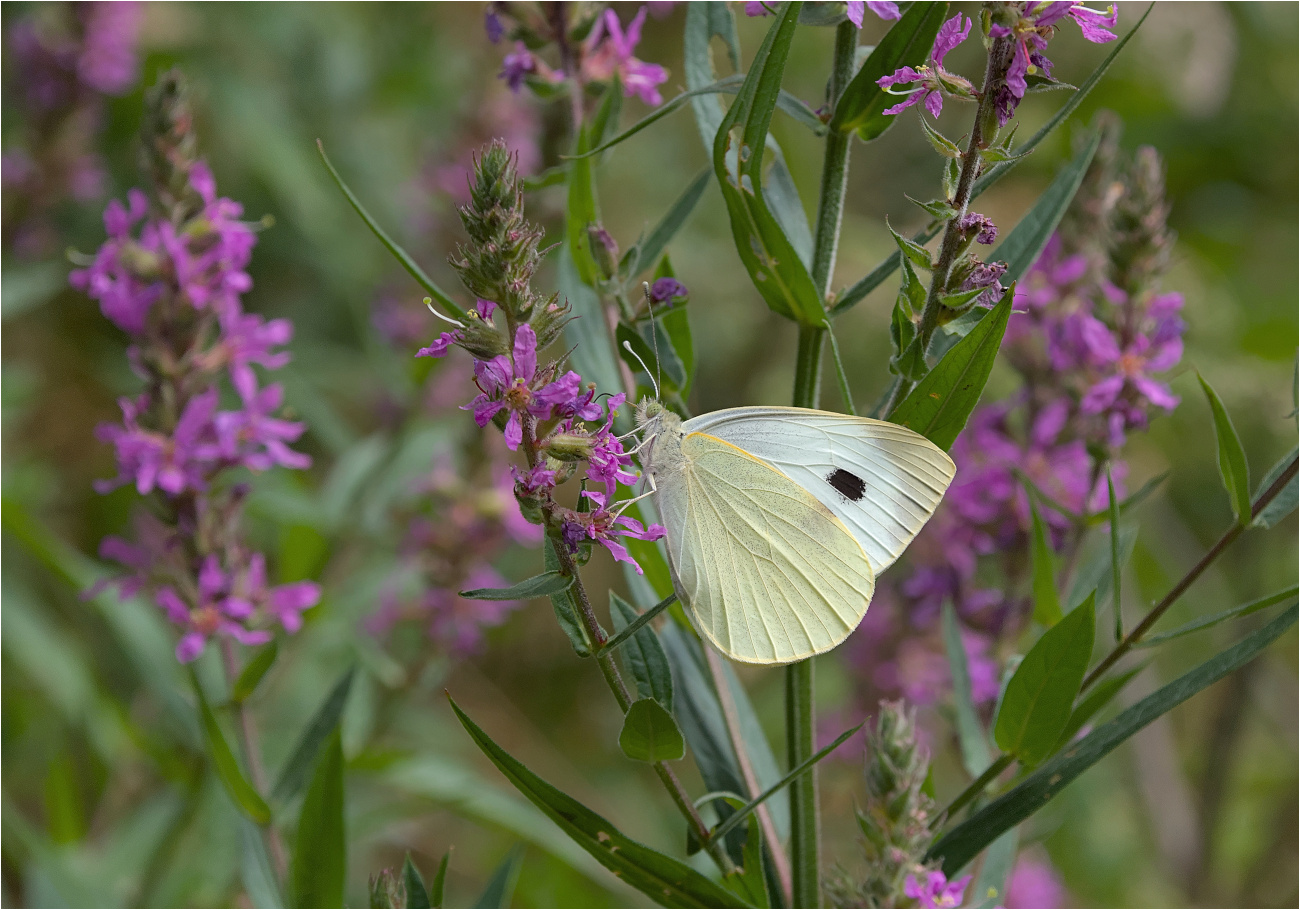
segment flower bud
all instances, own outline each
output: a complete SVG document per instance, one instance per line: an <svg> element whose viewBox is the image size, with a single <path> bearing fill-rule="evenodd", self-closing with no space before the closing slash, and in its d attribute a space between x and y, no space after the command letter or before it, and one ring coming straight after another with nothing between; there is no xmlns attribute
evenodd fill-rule
<svg viewBox="0 0 1300 910"><path fill-rule="evenodd" d="M595 223L587 225L587 232L592 256L603 277L607 280L614 278L618 272L618 258L619 250L617 242L603 227Z"/></svg>

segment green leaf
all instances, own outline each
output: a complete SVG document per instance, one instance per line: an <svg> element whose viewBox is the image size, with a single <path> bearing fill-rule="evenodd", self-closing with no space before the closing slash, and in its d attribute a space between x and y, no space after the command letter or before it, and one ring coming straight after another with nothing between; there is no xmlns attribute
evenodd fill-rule
<svg viewBox="0 0 1300 910"><path fill-rule="evenodd" d="M306 782L321 747L338 725L355 675L355 667L351 667L341 676L304 731L289 759L282 770L272 792L272 799L276 802L282 804L293 798Z"/></svg>
<svg viewBox="0 0 1300 910"><path fill-rule="evenodd" d="M501 908L508 907L512 898L521 868L525 850L522 845L515 845L494 872L485 889L473 906L477 908Z"/></svg>
<svg viewBox="0 0 1300 910"><path fill-rule="evenodd" d="M1035 498L1031 494L1029 498L1032 520L1031 547L1033 604L1033 619L1048 629L1053 626L1063 617L1055 574L1055 557L1047 526L1040 514Z"/></svg>
<svg viewBox="0 0 1300 910"><path fill-rule="evenodd" d="M444 855L438 866L429 895L431 908L443 908L445 904L445 883L451 852L450 848Z"/></svg>
<svg viewBox="0 0 1300 910"><path fill-rule="evenodd" d="M433 300L441 307L456 317L464 317L465 313L446 292L439 288L406 251L391 238L367 211L339 174L324 151L322 142L317 140L318 153L330 174L353 208L380 241Z"/></svg>
<svg viewBox="0 0 1300 910"><path fill-rule="evenodd" d="M832 742L795 767L787 774L719 824L710 834L711 839L716 840L724 836L752 814L761 805L778 792L811 771L814 766L836 749L862 728L865 722L843 732Z"/></svg>
<svg viewBox="0 0 1300 910"><path fill-rule="evenodd" d="M524 580L507 588L485 588L459 592L460 596L469 599L500 601L525 600L555 594L566 590L572 586L573 578L562 574L558 571L548 571Z"/></svg>
<svg viewBox="0 0 1300 910"><path fill-rule="evenodd" d="M1258 513L1252 523L1252 527L1267 529L1272 527L1296 510L1300 491L1297 481L1297 476L1293 474L1291 479L1278 495ZM1254 498L1256 502L1263 495L1297 458L1300 450L1293 448L1291 452L1278 461L1259 484Z"/></svg>
<svg viewBox="0 0 1300 910"><path fill-rule="evenodd" d="M423 878L418 869L414 864L408 851L405 856L401 874L406 893L406 907L412 910L426 910L433 907L428 890ZM440 902L437 906L441 906Z"/></svg>
<svg viewBox="0 0 1300 910"><path fill-rule="evenodd" d="M572 593L570 585L549 596L558 622L579 657L589 657L592 653L592 644L587 630L579 618L578 606ZM554 548L554 543L549 537L543 542L544 564L548 574L558 573L560 563Z"/></svg>
<svg viewBox="0 0 1300 910"><path fill-rule="evenodd" d="M645 697L633 702L626 713L619 738L619 744L626 756L636 761L651 762L681 760L685 754L685 741L674 719L667 709L652 697Z"/></svg>
<svg viewBox="0 0 1300 910"><path fill-rule="evenodd" d="M235 804L248 818L262 826L268 825L271 820L271 810L263 798L245 777L208 702L197 677L191 668L191 679L198 704L201 723L210 756L219 778Z"/></svg>
<svg viewBox="0 0 1300 910"><path fill-rule="evenodd" d="M1086 724L1119 693L1129 681L1145 668L1145 663L1115 676L1105 678L1095 685L1087 695L1074 707L1053 751L1064 749Z"/></svg>
<svg viewBox="0 0 1300 910"><path fill-rule="evenodd" d="M1250 614L1282 602L1295 599L1300 592L1297 586L1291 587L1220 612L1191 621L1168 632L1150 636L1135 644L1139 648L1152 647L1219 624L1225 621Z"/></svg>
<svg viewBox="0 0 1300 910"><path fill-rule="evenodd" d="M967 899L968 906L981 907L1004 906L1006 885L1015 861L1020 841L1018 829L1013 827L993 842L985 853L984 859L977 877Z"/></svg>
<svg viewBox="0 0 1300 910"><path fill-rule="evenodd" d="M1093 647L1095 628L1095 606L1090 598L1044 633L1025 656L1008 684L994 724L994 734L998 747L1028 765L1036 765L1050 756L1069 718L1070 710L1085 675Z"/></svg>
<svg viewBox="0 0 1300 910"><path fill-rule="evenodd" d="M1251 520L1251 501L1248 469L1244 448L1227 412L1218 396L1202 376L1198 372L1198 378L1212 409L1217 443L1220 473L1225 488L1229 494L1233 512L1239 524L1248 525Z"/></svg>
<svg viewBox="0 0 1300 910"><path fill-rule="evenodd" d="M285 905L279 890L279 885L272 867L263 830L248 818L239 818L240 850L240 879L252 905L261 908L279 908Z"/></svg>
<svg viewBox="0 0 1300 910"><path fill-rule="evenodd" d="M347 851L344 810L344 762L340 733L336 727L326 741L304 799L298 823L293 862L292 878L296 907L342 907L344 903Z"/></svg>
<svg viewBox="0 0 1300 910"><path fill-rule="evenodd" d="M742 907L747 905L734 895L690 867L630 839L605 819L542 780L499 747L450 699L455 714L473 740L514 786L558 825L569 837L622 880L666 907Z"/></svg>
<svg viewBox="0 0 1300 910"><path fill-rule="evenodd" d="M719 126L712 148L713 167L726 202L736 249L757 290L773 311L806 325L820 326L826 323L825 309L808 270L788 233L775 216L763 191L762 173L769 126L797 21L798 3L785 5L768 33L751 66L740 92Z"/></svg>
<svg viewBox="0 0 1300 910"><path fill-rule="evenodd" d="M917 2L911 4L868 56L837 102L829 128L838 132L856 131L862 141L871 141L885 132L898 115L884 115L884 110L897 104L900 98L887 92L877 84L880 78L890 75L903 66L918 66L926 60L947 10L947 3Z"/></svg>
<svg viewBox="0 0 1300 910"><path fill-rule="evenodd" d="M951 601L945 601L942 608L941 625L953 686L957 733L964 768L973 777L977 777L990 763L988 740L973 703L966 651L961 637L959 624Z"/></svg>
<svg viewBox="0 0 1300 910"><path fill-rule="evenodd" d="M1008 267L1002 279L1004 285L1020 280L1039 257L1074 198L1101 142L1101 132L1093 131L1090 139L1060 172L1031 208L997 247L992 257L1006 262Z"/></svg>
<svg viewBox="0 0 1300 910"><path fill-rule="evenodd" d="M960 159L963 153L959 147L941 134L930 125L926 118L922 116L919 119L926 137L932 146L942 157L952 159Z"/></svg>
<svg viewBox="0 0 1300 910"><path fill-rule="evenodd" d="M767 892L763 859L764 853L761 826L752 817L747 827L748 832L744 848L742 863L735 871L723 877L723 884L752 906L765 908L772 906Z"/></svg>
<svg viewBox="0 0 1300 910"><path fill-rule="evenodd" d="M688 89L699 93L690 99L694 115L706 152L711 152L715 136L725 114L725 109L720 99L705 89L718 80L712 57L711 43L714 36L721 37L727 49L731 67L738 71L741 65L739 43L732 10L727 4L702 3L687 5L684 38L684 74ZM732 77L743 83L743 76Z"/></svg>
<svg viewBox="0 0 1300 910"><path fill-rule="evenodd" d="M592 160L584 157L576 157L569 161L569 172L567 202L565 221L567 242L566 248L581 283L594 288L602 276L591 249L588 227L600 222L597 204ZM588 124L577 138L575 153L579 155L592 147L591 134L593 124ZM606 91L606 102L615 93Z"/></svg>
<svg viewBox="0 0 1300 910"><path fill-rule="evenodd" d="M1010 315L1014 290L1012 285L994 308L937 363L887 419L925 436L945 451L951 447L979 400L992 368Z"/></svg>
<svg viewBox="0 0 1300 910"><path fill-rule="evenodd" d="M620 264L624 277L631 277L658 261L667 245L685 223L712 180L712 169L706 166L691 182L645 239L627 251Z"/></svg>
<svg viewBox="0 0 1300 910"><path fill-rule="evenodd" d="M1083 602L1085 598L1095 593L1095 600L1099 606L1108 603L1113 593L1113 561L1108 539L1105 544L1091 546L1085 556L1080 568L1076 573L1066 600L1066 605L1071 608ZM1126 565L1133 552L1138 534L1138 527L1130 525L1121 525L1118 540L1119 564L1121 568Z"/></svg>
<svg viewBox="0 0 1300 910"><path fill-rule="evenodd" d="M887 223L889 231L901 253L913 264L927 270L932 268L933 264L930 252L922 245L902 237ZM903 285L908 289L914 282L908 281Z"/></svg>
<svg viewBox="0 0 1300 910"><path fill-rule="evenodd" d="M244 667L231 689L231 700L236 703L241 703L247 700L253 693L276 659L278 646L277 642L273 641L258 650Z"/></svg>
<svg viewBox="0 0 1300 910"><path fill-rule="evenodd" d="M633 606L611 591L610 595L610 613L616 635L601 648L601 653L607 653L622 644L622 653L635 682L638 692L642 698L652 698L669 711L673 710L673 681L667 657L653 629L646 626L649 616L655 615L676 601L676 596L672 595L644 614L638 614Z"/></svg>
<svg viewBox="0 0 1300 910"><path fill-rule="evenodd" d="M1293 607L1256 632L1133 705L1030 774L1019 784L946 833L930 851L930 858L941 858L944 871L951 878L1002 833L1039 810L1078 776L1149 723L1248 662L1297 622L1297 608Z"/></svg>
<svg viewBox="0 0 1300 910"><path fill-rule="evenodd" d="M1146 19L1155 4L1151 4L1133 29L1112 46L1111 51L1048 122L1023 144L1016 148L1014 157L991 167L976 181L972 189L972 201L988 189L1022 160L1048 136L1071 116L1095 86ZM838 314L857 304L884 281L898 267L900 255L892 254L864 277L839 294L830 312ZM912 238L924 243L938 234L940 227L920 232Z"/></svg>

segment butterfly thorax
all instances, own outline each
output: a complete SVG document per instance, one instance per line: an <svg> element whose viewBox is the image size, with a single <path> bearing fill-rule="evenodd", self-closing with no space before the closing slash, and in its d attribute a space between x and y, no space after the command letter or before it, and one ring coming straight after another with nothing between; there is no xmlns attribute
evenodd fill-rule
<svg viewBox="0 0 1300 910"><path fill-rule="evenodd" d="M637 407L637 421L645 446L642 462L645 473L653 476L681 469L683 459L681 442L685 435L680 417L655 399L645 398Z"/></svg>

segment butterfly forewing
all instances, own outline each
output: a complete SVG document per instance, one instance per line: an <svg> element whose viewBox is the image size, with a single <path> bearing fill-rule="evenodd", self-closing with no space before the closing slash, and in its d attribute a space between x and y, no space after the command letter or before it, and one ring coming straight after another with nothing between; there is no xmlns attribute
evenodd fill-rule
<svg viewBox="0 0 1300 910"><path fill-rule="evenodd" d="M707 434L690 433L681 438L680 459L673 453L670 470L656 473L659 505L664 523L673 531L667 545L679 594L690 607L699 631L722 651L739 661L782 664L826 651L843 641L862 619L874 589L874 573L863 549L844 523L814 496L777 470L731 444Z"/></svg>
<svg viewBox="0 0 1300 910"><path fill-rule="evenodd" d="M877 575L897 558L931 516L953 478L956 469L948 455L918 433L886 422L807 409L763 407L729 409L705 414L686 422L682 428L688 432L709 434L735 446L771 465L814 496L848 527L860 544Z"/></svg>

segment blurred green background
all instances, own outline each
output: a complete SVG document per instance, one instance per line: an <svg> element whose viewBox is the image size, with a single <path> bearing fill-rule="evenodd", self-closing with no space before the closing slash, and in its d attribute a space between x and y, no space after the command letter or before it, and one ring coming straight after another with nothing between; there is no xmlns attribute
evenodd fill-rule
<svg viewBox="0 0 1300 910"><path fill-rule="evenodd" d="M142 76L133 91L109 101L99 143L115 198L134 185L143 86L176 64L195 88L200 143L222 194L242 202L251 221L269 216L253 258L248 310L294 320L293 363L282 372L288 407L311 426L302 446L316 458L306 478L259 477L249 533L277 559L322 580L326 593L252 705L275 769L338 674L354 659L364 668L346 716L351 903L363 904L366 877L410 851L427 874L451 845L450 901L470 902L515 842L526 843L516 905L642 904L514 794L461 732L441 695L445 686L484 728L541 775L655 847L680 854L682 825L650 774L618 752L618 717L592 664L576 660L545 604L527 606L490 634L486 651L466 661L386 652L359 630L392 563L400 530L384 522L402 488L348 487L347 474L377 450L403 454L411 476L431 467L432 451L473 435L467 415L427 410L412 342L390 344L371 319L377 305L421 318L420 293L350 210L315 155L318 137L356 192L445 289L459 288L445 261L460 233L451 206L471 149L494 134L538 137L540 166L555 164L561 114L528 97L511 99L496 76L503 49L486 41L480 4L148 4L141 32ZM193 776L193 745L168 709L185 686L160 619L145 610L86 600L53 566L79 566L70 553L43 553L15 527L30 518L76 553L93 555L102 536L124 529L135 494L95 495L91 481L114 474L111 450L93 438L94 424L117 417L115 398L134 389L121 334L66 284L65 248L90 253L102 242L101 202L63 202L53 212L58 242L37 256L3 249L3 665L3 897L5 905L228 904L241 902L239 818L214 779ZM1103 107L1123 117L1125 148L1151 143L1165 156L1177 249L1165 287L1186 294L1187 353L1171 384L1184 403L1128 448L1133 483L1170 469L1167 485L1145 505L1132 575L1142 598L1156 600L1231 519L1217 473L1210 418L1192 368L1214 383L1240 430L1255 479L1295 443L1291 394L1297 342L1297 7L1293 4L1162 3L1073 121L1077 128ZM1089 773L1024 828L1025 840L1042 842L1078 905L1295 905L1297 894L1297 661L1294 629L1258 661L1160 720ZM739 265L718 193L711 189L669 252L691 295L690 315L701 356L693 409L789 402L795 330L766 310ZM921 214L903 197L932 198L941 162L907 119L877 144L855 147L835 286L852 283L893 249L882 215L900 230L920 227ZM658 219L707 158L686 110L623 145L598 171L605 225L625 248ZM1170 626L1296 582L1296 518L1241 542L1174 608ZM838 330L855 396L870 403L886 384L890 283L845 317ZM1069 135L1056 136L979 201L1005 231L1031 204L1069 151ZM852 865L857 848L850 807L860 787L858 756L845 747L822 775L828 861ZM1133 700L1240 637L1237 626L1217 629L1161 651L1127 696ZM817 107L822 95L832 31L807 27L797 36L785 87ZM811 218L821 163L821 142L781 115L773 123ZM681 8L649 21L638 56L670 68L666 97L681 89ZM1051 46L1058 78L1079 82L1105 53L1068 26ZM780 733L781 673L759 670L742 674L775 739ZM828 713L847 703L848 677L831 654L819 662L820 699ZM4 150L24 142L12 55L5 57ZM562 188L532 193L528 211L558 239ZM1049 92L1024 102L1022 131L1035 129L1064 99ZM510 579L532 574L537 554L514 548L497 565ZM4 28L43 11L43 4L4 4ZM588 569L594 590L620 582L601 556ZM746 55L760 42L765 23L741 20ZM331 525L310 509L333 491L340 496ZM941 122L957 136L967 109L950 103ZM973 41L947 61L960 72L978 57ZM1146 7L1120 3L1122 30ZM884 32L869 15L864 43ZM424 317L420 345L440 329ZM645 111L629 101L625 125ZM164 837L177 848L157 860Z"/></svg>

